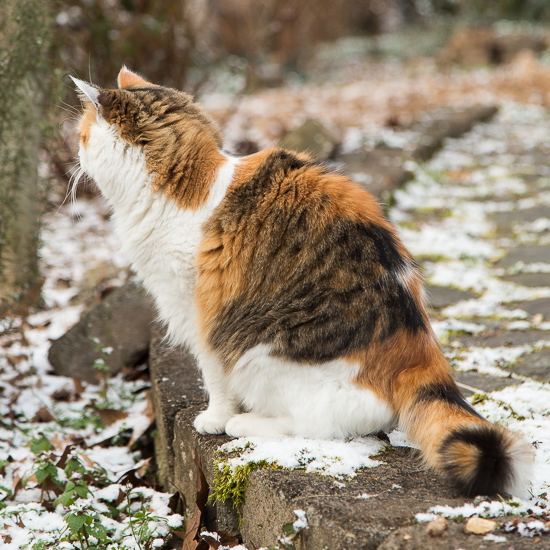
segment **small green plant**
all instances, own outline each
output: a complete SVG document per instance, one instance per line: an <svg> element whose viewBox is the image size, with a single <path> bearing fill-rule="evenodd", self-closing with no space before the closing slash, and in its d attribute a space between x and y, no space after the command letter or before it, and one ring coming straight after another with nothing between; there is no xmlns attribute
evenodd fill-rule
<svg viewBox="0 0 550 550"><path fill-rule="evenodd" d="M77 499L81 498L86 499L91 493L91 492L86 481L87 470L77 457L71 457L67 462L64 470L68 480L61 495L54 501L54 507L61 503L65 508L75 503Z"/></svg>
<svg viewBox="0 0 550 550"><path fill-rule="evenodd" d="M471 400L471 404L473 405L482 404L488 399L488 395L484 393L483 394L477 393L472 396Z"/></svg>
<svg viewBox="0 0 550 550"><path fill-rule="evenodd" d="M155 538L155 533L151 528L151 522L160 522L167 523L166 518L154 515L151 511L149 505L144 503L142 498L139 503L139 508L136 512L132 512L132 503L131 499L133 495L131 490L127 490L126 495L128 522L130 528L131 534L140 550L149 550L154 547L152 545Z"/></svg>
<svg viewBox="0 0 550 550"><path fill-rule="evenodd" d="M94 351L100 354L100 357L96 359L93 365L93 369L100 373L102 387L98 394L102 399L106 408L108 404L107 400L109 385L109 374L110 370L106 362L108 357L112 354L113 348L108 346L104 346L100 340L94 337L92 340L94 344Z"/></svg>
<svg viewBox="0 0 550 550"><path fill-rule="evenodd" d="M80 550L99 550L106 547L105 541L109 538L107 530L103 525L102 519L98 512L92 509L89 503L85 501L81 501L82 503L75 504L70 507L70 511L64 518L67 525L67 534L62 540L73 543L77 541L79 546L74 546Z"/></svg>
<svg viewBox="0 0 550 550"><path fill-rule="evenodd" d="M242 507L245 501L246 495L246 490L250 484L249 478L252 472L259 469L274 468L279 467L275 464L271 464L266 461L255 462L251 462L241 465L233 466L219 457L215 462L215 467L216 473L214 479L214 487L213 491L209 497L209 502L225 502L230 500L237 512L239 519L239 524L242 525Z"/></svg>
<svg viewBox="0 0 550 550"><path fill-rule="evenodd" d="M43 435L33 440L30 446L31 450L37 457L30 472L23 478L22 483L24 488L32 476L35 476L36 482L41 491L40 498L40 502L44 502L46 495L51 491L58 494L62 489L63 483L60 479L60 470L53 461L54 457L50 452L53 447L47 438Z"/></svg>

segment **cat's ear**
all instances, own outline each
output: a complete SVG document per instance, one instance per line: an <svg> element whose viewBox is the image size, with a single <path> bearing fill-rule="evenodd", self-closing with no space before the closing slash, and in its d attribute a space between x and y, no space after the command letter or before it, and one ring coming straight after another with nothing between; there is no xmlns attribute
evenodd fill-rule
<svg viewBox="0 0 550 550"><path fill-rule="evenodd" d="M141 77L135 73L123 66L119 73L118 78L118 85L119 89L123 89L129 86L138 85L151 85L151 83L145 80Z"/></svg>
<svg viewBox="0 0 550 550"><path fill-rule="evenodd" d="M77 87L81 100L91 102L96 108L99 112L100 103L99 105L99 98L100 90L94 86L88 83L70 76L74 83Z"/></svg>

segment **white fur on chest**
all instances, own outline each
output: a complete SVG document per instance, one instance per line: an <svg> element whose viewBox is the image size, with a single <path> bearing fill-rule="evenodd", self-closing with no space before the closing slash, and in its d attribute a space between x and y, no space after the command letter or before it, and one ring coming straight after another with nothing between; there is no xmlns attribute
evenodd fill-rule
<svg viewBox="0 0 550 550"><path fill-rule="evenodd" d="M174 344L187 344L195 351L198 346L198 337L194 297L197 274L195 265L198 247L202 237L202 226L225 195L231 182L238 159L229 156L218 171L205 204L197 210L184 210L160 191L152 193L151 189L154 176L147 171L145 155L141 149L129 145L118 137L115 130L102 120L92 127L88 148L80 148L81 165L88 174L92 176L113 208L116 230L122 242L123 251L147 289L155 299L160 317L168 324L168 336Z"/></svg>

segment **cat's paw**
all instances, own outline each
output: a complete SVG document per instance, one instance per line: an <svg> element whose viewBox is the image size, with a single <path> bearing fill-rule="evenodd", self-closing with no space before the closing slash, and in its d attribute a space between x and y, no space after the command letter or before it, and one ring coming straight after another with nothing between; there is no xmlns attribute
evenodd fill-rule
<svg viewBox="0 0 550 550"><path fill-rule="evenodd" d="M218 410L207 409L207 410L200 413L196 418L194 422L194 426L197 431L202 434L219 434L224 432L228 421L231 417L231 414Z"/></svg>
<svg viewBox="0 0 550 550"><path fill-rule="evenodd" d="M289 429L281 419L269 418L259 416L253 413L243 413L232 417L226 424L225 428L226 434L233 437L256 436L280 437L290 434Z"/></svg>

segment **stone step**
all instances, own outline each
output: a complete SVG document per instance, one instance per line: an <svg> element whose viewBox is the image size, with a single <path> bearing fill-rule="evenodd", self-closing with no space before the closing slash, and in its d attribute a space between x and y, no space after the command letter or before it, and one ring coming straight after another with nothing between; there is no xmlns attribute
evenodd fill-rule
<svg viewBox="0 0 550 550"><path fill-rule="evenodd" d="M414 449L403 447L391 447L376 457L383 465L360 471L355 478L337 481L333 478L297 470L261 469L252 472L242 511L242 526L232 502L207 504L203 521L208 530L240 535L248 548L266 547L276 543L284 525L295 521L295 509L305 510L309 526L294 543L297 550L392 549L421 548L425 549L480 548L481 538L464 532L464 524L452 525L444 539L427 536L425 524L416 525L415 515L437 505L460 506L466 501L436 473L425 468ZM184 515L189 524L194 515L198 476L203 474L211 493L214 486L216 450L230 439L227 435L201 435L193 428L193 422L198 413L206 407L206 398L194 360L190 354L164 344L162 328L156 325L151 346L150 365L153 400L157 417L156 455L159 466L159 482L169 491L179 491L184 504ZM507 535L516 550L531 549L531 541L512 535ZM502 548L489 542L483 541L484 548ZM461 376L467 382L481 384L479 380Z"/></svg>

